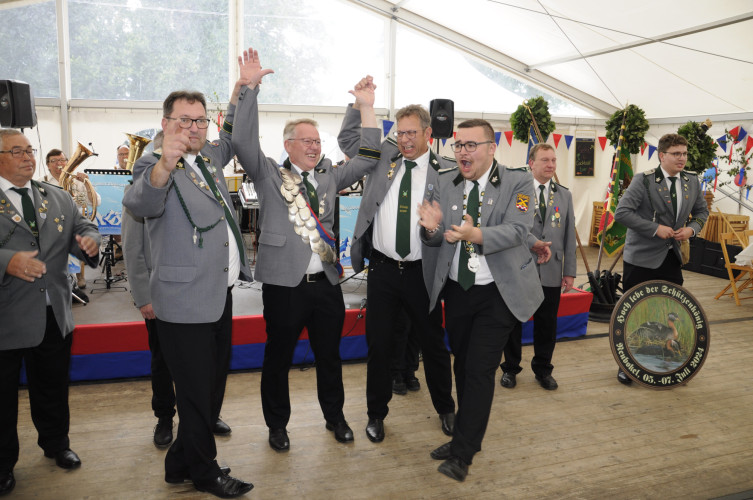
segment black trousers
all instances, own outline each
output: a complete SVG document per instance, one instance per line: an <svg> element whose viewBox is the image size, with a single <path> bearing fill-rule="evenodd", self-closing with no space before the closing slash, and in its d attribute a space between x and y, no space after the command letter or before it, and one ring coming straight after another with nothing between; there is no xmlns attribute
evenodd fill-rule
<svg viewBox="0 0 753 500"><path fill-rule="evenodd" d="M412 324L404 307L395 318L394 327L394 341L392 351L391 367L392 379L399 381L405 381L414 376L418 369L419 361L420 346L416 329Z"/></svg>
<svg viewBox="0 0 753 500"><path fill-rule="evenodd" d="M654 280L665 280L681 286L684 282L681 263L674 251L670 249L661 265L656 269L652 269L639 266L627 262L623 262L623 289L626 292L633 287L644 282Z"/></svg>
<svg viewBox="0 0 753 500"><path fill-rule="evenodd" d="M163 355L157 332L157 323L156 319L145 319L145 322L148 334L148 342L151 354L151 375L152 397L151 403L154 414L157 418L171 418L176 414L175 405L176 401L172 378Z"/></svg>
<svg viewBox="0 0 753 500"><path fill-rule="evenodd" d="M215 322L191 324L166 322L157 318L157 331L163 355L174 381L179 422L177 435L165 458L165 471L172 475L185 474L194 481L210 481L219 476L220 472L216 459L216 445L212 430L221 410L231 353L232 327L232 295L228 287L225 307L219 320Z"/></svg>
<svg viewBox="0 0 753 500"><path fill-rule="evenodd" d="M455 281L448 280L444 290L446 324L454 357L454 370L458 404L458 408L450 452L468 464L472 463L473 456L480 450L489 419L495 386L495 375L505 346L512 331L520 327L520 323L505 304L494 283L486 285L475 285L466 291Z"/></svg>
<svg viewBox="0 0 753 500"><path fill-rule="evenodd" d="M454 412L455 406L452 396L452 378L450 356L445 344L441 307L437 307L429 313L429 299L423 279L422 268L420 262L401 270L393 261L381 259L372 254L370 261L367 285L367 310L365 328L368 351L367 374L367 412L369 418L384 419L388 413L388 405L392 395L392 379L390 371L391 349L393 342L395 318L404 307L412 324L417 329L419 342L422 351L426 382L435 410L440 414Z"/></svg>
<svg viewBox="0 0 753 500"><path fill-rule="evenodd" d="M261 383L261 395L263 412L266 424L271 429L286 428L291 412L288 377L296 345L304 327L308 330L309 342L315 358L318 399L325 421L335 424L343 419L344 392L342 376L342 364L339 350L345 314L345 308L340 284L333 285L325 278L312 282L303 281L295 287L288 287L266 284L261 287L267 336L265 347Z"/></svg>
<svg viewBox="0 0 753 500"><path fill-rule="evenodd" d="M542 287L544 294L544 300L533 316L534 325L533 334L534 356L531 362L531 367L534 374L543 377L552 374L553 368L551 362L556 343L557 321L557 316L561 295L561 287ZM520 373L522 369L520 365L522 357L522 327L512 332L504 351L504 361L500 366L504 372Z"/></svg>
<svg viewBox="0 0 753 500"><path fill-rule="evenodd" d="M52 308L48 305L45 334L41 343L35 347L0 351L0 473L12 471L18 460L19 452L19 442L17 430L18 410L18 396L21 365L25 362L32 420L38 433L38 444L46 453L55 453L69 448L69 429L70 417L68 400L69 371L72 340L72 333L63 338L58 326Z"/></svg>

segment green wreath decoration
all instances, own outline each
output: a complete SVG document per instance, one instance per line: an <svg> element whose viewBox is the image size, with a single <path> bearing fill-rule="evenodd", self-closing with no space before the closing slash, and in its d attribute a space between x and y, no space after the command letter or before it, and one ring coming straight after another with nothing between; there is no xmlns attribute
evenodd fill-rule
<svg viewBox="0 0 753 500"><path fill-rule="evenodd" d="M625 130L623 136L622 148L627 150L632 154L638 154L645 141L645 134L649 128L649 124L645 117L645 113L642 109L635 105L629 105L623 110L619 110L612 115L606 122L606 136L609 140L611 145L616 148L620 137L620 130L623 119L623 112L627 111L625 122Z"/></svg>
<svg viewBox="0 0 753 500"><path fill-rule="evenodd" d="M710 122L706 123L701 123L689 121L679 128L677 133L687 139L688 143L688 159L684 170L701 174L711 167L716 154L716 150L717 146L715 142L706 132L710 126Z"/></svg>
<svg viewBox="0 0 753 500"><path fill-rule="evenodd" d="M555 130L556 124L551 119L547 102L542 95L525 100L510 117L511 126L514 133L514 138L524 143L528 143L530 127L532 122L531 114L532 113L540 132L543 136L544 141L548 138L549 134ZM530 112L526 107L530 108Z"/></svg>

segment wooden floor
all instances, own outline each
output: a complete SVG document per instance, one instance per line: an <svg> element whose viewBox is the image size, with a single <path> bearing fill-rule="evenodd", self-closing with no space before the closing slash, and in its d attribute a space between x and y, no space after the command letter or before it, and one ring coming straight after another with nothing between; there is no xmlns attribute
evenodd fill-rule
<svg viewBox="0 0 753 500"><path fill-rule="evenodd" d="M292 370L290 374L293 415L288 428L292 447L287 454L270 450L260 405L260 372L230 374L222 417L234 429L231 438L218 438L218 462L232 467L232 474L256 484L248 498L268 499L457 498L562 499L658 499L753 498L753 300L736 307L732 299L712 300L725 280L686 272L686 286L699 299L711 321L710 350L705 365L687 385L662 392L616 382L616 365L608 343L606 323L590 323L587 338L558 344L554 360L559 389L550 393L540 388L527 368L518 376L518 385L513 391L497 387L492 414L481 452L475 458L466 482L460 484L438 473L428 452L447 441L434 414L422 373L418 374L423 386L419 392L393 398L385 425L386 441L375 445L365 438L365 363L345 365L345 414L355 432L355 443L340 445L326 429L316 399L314 370ZM20 390L19 431L22 452L14 473L18 482L12 498L71 499L185 499L212 498L195 491L190 483L176 486L163 482L163 451L152 446L152 430L156 421L150 410L151 389L147 380L71 386L71 445L84 462L80 470L64 471L42 456L30 418L27 392ZM532 347L524 347L524 367L531 358Z"/></svg>

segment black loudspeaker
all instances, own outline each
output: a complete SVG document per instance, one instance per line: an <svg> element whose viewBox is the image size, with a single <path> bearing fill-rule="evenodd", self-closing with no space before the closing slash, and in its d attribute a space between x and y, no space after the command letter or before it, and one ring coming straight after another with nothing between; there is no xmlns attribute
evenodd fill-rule
<svg viewBox="0 0 753 500"><path fill-rule="evenodd" d="M24 82L12 80L0 80L0 126L11 128L30 128L36 126L37 120L33 97L29 85Z"/></svg>
<svg viewBox="0 0 753 500"><path fill-rule="evenodd" d="M447 99L435 99L430 102L430 109L432 133L432 138L449 138L453 136L454 120L454 101Z"/></svg>

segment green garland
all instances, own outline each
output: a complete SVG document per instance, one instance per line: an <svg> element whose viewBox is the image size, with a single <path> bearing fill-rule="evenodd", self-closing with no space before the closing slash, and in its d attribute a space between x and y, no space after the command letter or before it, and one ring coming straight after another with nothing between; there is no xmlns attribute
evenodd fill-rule
<svg viewBox="0 0 753 500"><path fill-rule="evenodd" d="M541 96L528 99L521 105L516 110L510 117L511 126L514 133L514 137L521 142L528 143L529 137L530 127L532 123L531 115L532 113L540 132L543 136L543 142L547 139L550 133L555 130L556 124L551 119L547 101ZM530 107L530 112L526 107Z"/></svg>
<svg viewBox="0 0 753 500"><path fill-rule="evenodd" d="M638 154L645 141L645 134L649 127L648 121L646 120L644 111L636 105L630 105L626 107L627 113L625 121L625 130L623 136L622 148L627 150L632 154ZM618 110L606 121L606 136L613 147L617 147L620 135L620 130L622 123L624 110Z"/></svg>
<svg viewBox="0 0 753 500"><path fill-rule="evenodd" d="M677 133L687 139L688 143L688 159L684 170L701 174L711 167L716 154L717 145L711 137L706 134L708 127L704 127L701 123L689 121L678 129Z"/></svg>

